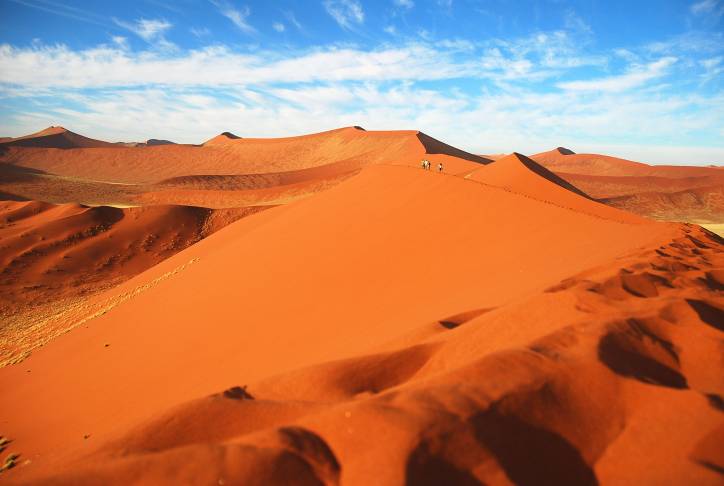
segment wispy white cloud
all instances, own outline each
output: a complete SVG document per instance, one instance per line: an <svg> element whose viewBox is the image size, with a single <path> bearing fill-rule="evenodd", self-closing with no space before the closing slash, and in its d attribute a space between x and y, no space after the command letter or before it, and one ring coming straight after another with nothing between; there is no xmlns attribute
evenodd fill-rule
<svg viewBox="0 0 724 486"><path fill-rule="evenodd" d="M105 27L109 26L106 18L90 12L86 9L82 9L50 0L8 0L14 3L47 13Z"/></svg>
<svg viewBox="0 0 724 486"><path fill-rule="evenodd" d="M593 34L593 30L591 26L573 10L571 9L566 11L564 19L564 24L566 28L572 31L585 34Z"/></svg>
<svg viewBox="0 0 724 486"><path fill-rule="evenodd" d="M691 56L724 52L724 32L720 31L706 32L698 31L694 30L666 39L650 43L644 46L644 51L654 54L665 55L678 55L687 54Z"/></svg>
<svg viewBox="0 0 724 486"><path fill-rule="evenodd" d="M342 27L346 29L350 29L356 25L360 25L364 23L365 15L361 4L356 0L324 0L323 5L330 16Z"/></svg>
<svg viewBox="0 0 724 486"><path fill-rule="evenodd" d="M410 9L414 7L414 1L412 0L393 0L393 4L398 7L407 8L405 9Z"/></svg>
<svg viewBox="0 0 724 486"><path fill-rule="evenodd" d="M449 10L451 9L453 4L453 0L437 0L437 4L441 7L445 9Z"/></svg>
<svg viewBox="0 0 724 486"><path fill-rule="evenodd" d="M175 48L174 44L166 39L165 34L172 26L171 22L161 19L139 19L134 22L129 22L113 18L115 24L135 34L142 39L150 44L154 44L158 47L165 48Z"/></svg>
<svg viewBox="0 0 724 486"><path fill-rule="evenodd" d="M247 20L251 14L251 10L247 5L241 8L237 8L232 4L226 0L209 0L215 6L216 6L219 12L230 20L242 31L247 34L255 34L257 31Z"/></svg>
<svg viewBox="0 0 724 486"><path fill-rule="evenodd" d="M720 7L720 0L701 0L692 4L690 7L691 12L696 15L701 15L712 14L721 15L722 11Z"/></svg>
<svg viewBox="0 0 724 486"><path fill-rule="evenodd" d="M50 46L23 48L0 44L0 83L41 87L90 88L124 87L146 85L205 86L213 87L246 84L289 82L392 80L417 80L450 79L474 74L474 65L453 60L448 51L413 43L404 46L367 50L331 46L327 48L284 55L272 52L248 54L239 53L222 46L215 46L173 55L150 52L134 52L103 46L86 50L76 51L63 46Z"/></svg>
<svg viewBox="0 0 724 486"><path fill-rule="evenodd" d="M500 78L511 79L522 77L529 77L533 68L533 64L530 60L523 58L511 58L504 56L499 48L492 48L487 50L481 59L481 66L485 71L493 73L493 75Z"/></svg>
<svg viewBox="0 0 724 486"><path fill-rule="evenodd" d="M274 22L272 25L272 27L275 31L280 32L280 33L286 31L285 26L283 23L279 22Z"/></svg>
<svg viewBox="0 0 724 486"><path fill-rule="evenodd" d="M699 62L699 63L706 71L702 74L703 82L708 82L718 77L724 73L724 57L720 57L704 59Z"/></svg>
<svg viewBox="0 0 724 486"><path fill-rule="evenodd" d="M122 49L128 49L128 41L126 37L120 36L112 36L112 42L117 46Z"/></svg>
<svg viewBox="0 0 724 486"><path fill-rule="evenodd" d="M211 33L210 29L209 29L205 27L191 27L189 30L192 34L193 35L198 38L203 38L209 36Z"/></svg>
<svg viewBox="0 0 724 486"><path fill-rule="evenodd" d="M177 1L177 3L160 0L146 0L149 4L155 5L170 11L177 13L181 13L184 11L179 6Z"/></svg>
<svg viewBox="0 0 724 486"><path fill-rule="evenodd" d="M649 81L664 76L669 68L678 60L674 57L666 57L645 65L632 68L628 73L596 79L559 83L557 86L565 90L576 91L592 91L615 92L625 91L643 85Z"/></svg>
<svg viewBox="0 0 724 486"><path fill-rule="evenodd" d="M286 10L281 12L287 20L289 24L294 26L298 31L303 32L304 32L304 29L302 25L296 17L294 13L294 12Z"/></svg>

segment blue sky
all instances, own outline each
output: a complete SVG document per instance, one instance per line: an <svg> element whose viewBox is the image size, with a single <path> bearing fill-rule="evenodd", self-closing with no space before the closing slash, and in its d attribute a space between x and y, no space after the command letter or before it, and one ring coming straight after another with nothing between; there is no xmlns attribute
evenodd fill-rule
<svg viewBox="0 0 724 486"><path fill-rule="evenodd" d="M579 152L604 152L652 163L724 163L724 0L655 1L475 0L142 0L136 1L0 0L0 136L17 136L57 124L96 138L125 141L164 138L182 142L200 142L227 129L243 137L293 135L358 124L370 129L417 129L477 154L517 151L530 154L562 145Z"/></svg>

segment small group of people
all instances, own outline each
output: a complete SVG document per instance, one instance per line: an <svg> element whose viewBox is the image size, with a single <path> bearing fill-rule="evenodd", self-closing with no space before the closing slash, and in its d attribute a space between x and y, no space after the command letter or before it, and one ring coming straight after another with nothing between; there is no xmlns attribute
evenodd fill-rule
<svg viewBox="0 0 724 486"><path fill-rule="evenodd" d="M421 161L421 165L422 169L426 170L430 170L431 168L431 163L428 159L424 159ZM443 170L443 164L439 163L437 167L438 172L442 172Z"/></svg>

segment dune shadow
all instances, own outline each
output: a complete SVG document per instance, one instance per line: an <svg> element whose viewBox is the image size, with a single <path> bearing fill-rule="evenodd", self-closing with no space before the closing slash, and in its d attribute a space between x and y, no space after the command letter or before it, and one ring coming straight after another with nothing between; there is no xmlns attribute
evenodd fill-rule
<svg viewBox="0 0 724 486"><path fill-rule="evenodd" d="M0 177L3 182L21 182L34 180L36 176L49 175L53 175L41 170L5 163L0 163Z"/></svg>
<svg viewBox="0 0 724 486"><path fill-rule="evenodd" d="M427 154L441 154L453 156L462 159L481 164L488 164L492 162L491 160L483 157L472 154L451 146L420 132L417 135L418 140L421 142L425 149Z"/></svg>
<svg viewBox="0 0 724 486"><path fill-rule="evenodd" d="M714 393L705 394L706 399L711 406L717 410L724 411L724 398Z"/></svg>
<svg viewBox="0 0 724 486"><path fill-rule="evenodd" d="M724 312L721 310L701 300L687 299L687 302L697 314L701 321L720 331L724 331Z"/></svg>
<svg viewBox="0 0 724 486"><path fill-rule="evenodd" d="M722 475L724 475L724 467L718 465L707 461L695 461L695 462L704 467Z"/></svg>
<svg viewBox="0 0 724 486"><path fill-rule="evenodd" d="M712 290L719 291L724 290L724 284L718 279L710 272L708 272L703 280L705 284Z"/></svg>
<svg viewBox="0 0 724 486"><path fill-rule="evenodd" d="M0 200L9 201L14 201L18 202L29 201L30 199L25 197L10 193L2 191L0 191Z"/></svg>
<svg viewBox="0 0 724 486"><path fill-rule="evenodd" d="M226 390L221 394L226 398L238 400L252 400L255 398L247 391L246 386L241 387L239 386L235 386Z"/></svg>
<svg viewBox="0 0 724 486"><path fill-rule="evenodd" d="M625 337L615 334L608 334L601 339L598 348L599 359L612 371L622 376L634 378L645 383L680 389L688 388L687 380L682 374L647 355L630 342L634 337ZM670 353L671 349L661 346Z"/></svg>
<svg viewBox="0 0 724 486"><path fill-rule="evenodd" d="M341 467L334 453L325 440L313 431L297 426L285 426L277 430L280 438L285 444L321 469L326 469L327 475L331 477L337 478L341 470Z"/></svg>
<svg viewBox="0 0 724 486"><path fill-rule="evenodd" d="M569 182L528 157L518 153L518 158L525 167L539 176L544 178L553 183L590 200L594 200L590 196L580 189Z"/></svg>
<svg viewBox="0 0 724 486"><path fill-rule="evenodd" d="M483 308L481 309L476 309L464 312L447 317L438 321L439 325L449 330L454 329L465 323L495 309L493 308Z"/></svg>
<svg viewBox="0 0 724 486"><path fill-rule="evenodd" d="M548 485L597 485L598 481L594 472L574 446L563 437L553 432L525 422L515 417L504 415L494 408L479 415L473 419L476 437L495 455L508 477L514 484L523 486Z"/></svg>
<svg viewBox="0 0 724 486"><path fill-rule="evenodd" d="M470 486L483 486L484 484L468 472L458 468L444 459L435 455L429 453L426 446L423 444L413 451L408 460L406 466L406 477L405 484L408 486L432 486L447 485Z"/></svg>

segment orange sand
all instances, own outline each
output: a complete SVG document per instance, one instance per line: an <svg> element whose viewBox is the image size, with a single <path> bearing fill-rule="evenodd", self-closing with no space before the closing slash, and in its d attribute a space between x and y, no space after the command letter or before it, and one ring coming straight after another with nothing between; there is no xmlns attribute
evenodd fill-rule
<svg viewBox="0 0 724 486"><path fill-rule="evenodd" d="M16 467L1 474L8 484L592 484L721 484L722 409L724 401L724 257L721 238L692 225L659 223L602 205L524 156L513 154L493 162L434 144L416 132L366 132L348 128L316 141L229 141L225 149L250 143L279 172L309 168L354 158L374 161L328 191L241 219L107 292L94 297L68 319L77 327L16 365L0 369L0 387L3 391L0 431L12 440L5 452L21 454ZM303 142L315 155L291 161L273 155L276 149ZM420 150L432 161L445 159L446 174L419 169ZM131 161L133 177L154 179Z"/></svg>
<svg viewBox="0 0 724 486"><path fill-rule="evenodd" d="M615 207L659 220L719 223L724 221L724 171L716 167L676 166L654 166L609 156L593 154L576 154L569 150L560 147L551 151L531 156L534 160L583 190L589 195Z"/></svg>

